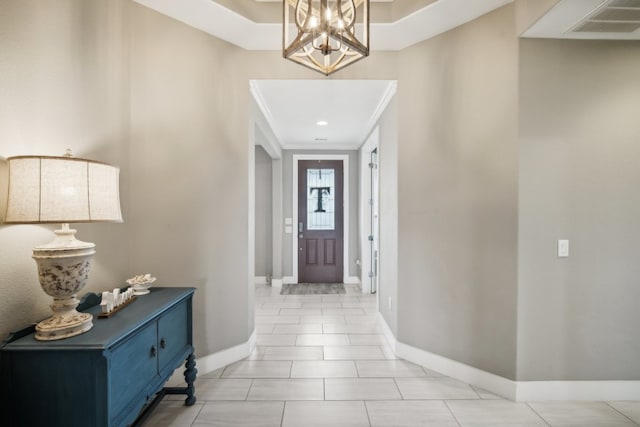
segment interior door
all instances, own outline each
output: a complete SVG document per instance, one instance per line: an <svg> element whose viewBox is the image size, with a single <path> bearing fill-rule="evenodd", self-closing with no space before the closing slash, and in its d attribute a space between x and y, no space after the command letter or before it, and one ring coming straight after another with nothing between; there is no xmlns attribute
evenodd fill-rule
<svg viewBox="0 0 640 427"><path fill-rule="evenodd" d="M300 160L298 164L298 247L299 251L298 264L298 282L303 283L341 283L343 279L343 166L342 160Z"/></svg>

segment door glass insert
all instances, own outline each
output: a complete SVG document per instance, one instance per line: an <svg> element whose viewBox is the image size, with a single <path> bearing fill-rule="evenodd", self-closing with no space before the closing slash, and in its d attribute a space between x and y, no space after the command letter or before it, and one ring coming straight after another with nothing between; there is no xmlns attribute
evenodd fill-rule
<svg viewBox="0 0 640 427"><path fill-rule="evenodd" d="M307 169L307 230L335 230L335 169Z"/></svg>

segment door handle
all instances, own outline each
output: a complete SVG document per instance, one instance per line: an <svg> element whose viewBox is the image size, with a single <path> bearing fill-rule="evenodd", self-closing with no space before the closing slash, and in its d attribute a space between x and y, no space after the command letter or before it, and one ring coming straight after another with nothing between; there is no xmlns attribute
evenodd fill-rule
<svg viewBox="0 0 640 427"><path fill-rule="evenodd" d="M299 222L299 233L302 233L303 231L304 226L303 222Z"/></svg>

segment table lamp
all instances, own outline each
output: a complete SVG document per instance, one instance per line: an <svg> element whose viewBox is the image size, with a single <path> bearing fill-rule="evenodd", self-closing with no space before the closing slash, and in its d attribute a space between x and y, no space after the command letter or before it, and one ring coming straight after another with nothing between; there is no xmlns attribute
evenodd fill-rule
<svg viewBox="0 0 640 427"><path fill-rule="evenodd" d="M5 223L24 224L62 223L61 229L55 231L54 241L33 249L33 257L37 263L39 280L44 291L54 299L51 307L54 316L37 323L35 338L39 340L56 340L71 337L85 332L92 328L92 314L75 311L79 302L75 295L86 285L90 268L90 261L95 252L95 244L80 241L75 238L76 230L69 228L69 223L110 221L122 222L119 197L119 168L92 160L74 158L68 149L63 157L39 156L20 156L8 158L9 172L9 187Z"/></svg>

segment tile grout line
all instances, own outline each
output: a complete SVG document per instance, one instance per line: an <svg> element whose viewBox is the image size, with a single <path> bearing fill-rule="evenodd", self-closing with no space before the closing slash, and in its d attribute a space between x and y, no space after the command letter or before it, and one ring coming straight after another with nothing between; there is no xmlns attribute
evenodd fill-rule
<svg viewBox="0 0 640 427"><path fill-rule="evenodd" d="M200 415L200 414L204 408L204 407L206 404L207 403L202 403L204 404L200 405L200 409L194 418L193 423L192 421L191 426L193 426L197 420Z"/></svg>
<svg viewBox="0 0 640 427"><path fill-rule="evenodd" d="M636 425L640 426L640 423L637 422L628 416L624 413L619 410L612 405L611 406L611 402L607 401L603 402L609 407L613 409L613 410L626 418Z"/></svg>
<svg viewBox="0 0 640 427"><path fill-rule="evenodd" d="M370 427L372 426L371 419L369 412L368 405L366 400L364 401L363 402L365 409L365 411L367 415L367 417L369 424Z"/></svg>
<svg viewBox="0 0 640 427"><path fill-rule="evenodd" d="M526 406L534 412L547 426L551 426L551 424L540 414L530 405L530 402L524 402Z"/></svg>
<svg viewBox="0 0 640 427"><path fill-rule="evenodd" d="M408 400L410 399L406 399L399 386L397 382L397 378L395 377L393 377L394 384L396 387L401 398L400 400L403 401Z"/></svg>
<svg viewBox="0 0 640 427"><path fill-rule="evenodd" d="M283 406L282 410L280 426L282 427L283 425L284 420L284 416L286 408L287 400L283 401Z"/></svg>
<svg viewBox="0 0 640 427"><path fill-rule="evenodd" d="M250 394L250 392L253 386L255 378L251 378L251 383L248 389L244 400L247 401Z"/></svg>
<svg viewBox="0 0 640 427"><path fill-rule="evenodd" d="M456 416L453 411L450 407L447 401L447 400L442 399L444 400L441 400L445 406L448 410L451 415L458 426L461 426L461 424L457 417Z"/></svg>

